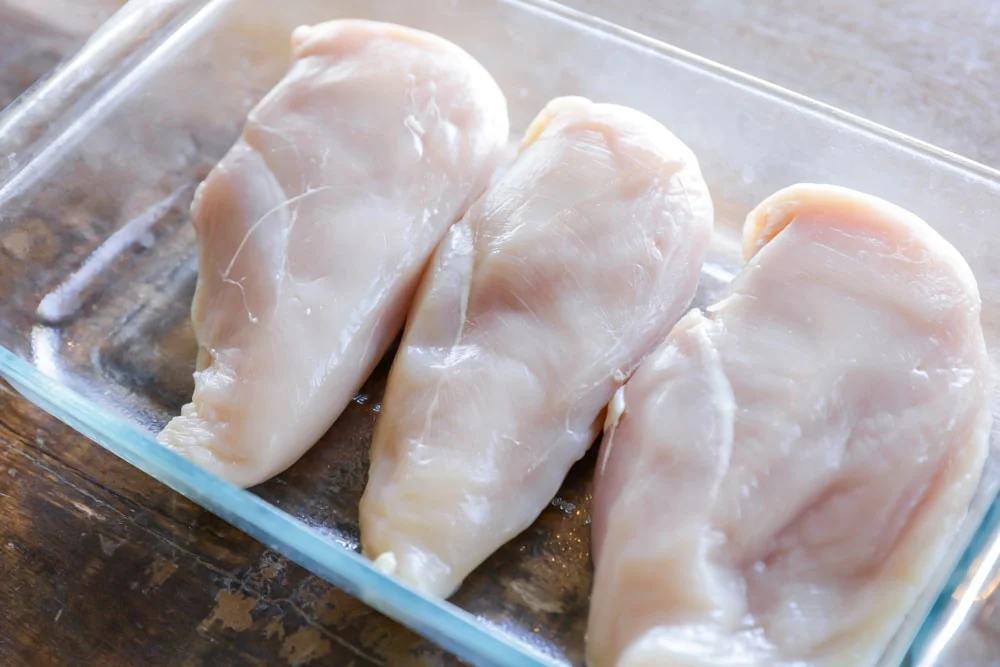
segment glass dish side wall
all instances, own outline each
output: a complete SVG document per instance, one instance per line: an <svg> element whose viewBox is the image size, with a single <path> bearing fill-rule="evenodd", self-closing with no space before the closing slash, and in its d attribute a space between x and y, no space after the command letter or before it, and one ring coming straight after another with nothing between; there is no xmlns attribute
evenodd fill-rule
<svg viewBox="0 0 1000 667"><path fill-rule="evenodd" d="M716 202L718 231L697 303L711 302L740 265L737 242L741 219L755 203L782 186L805 180L851 186L898 202L925 218L965 254L980 282L991 359L998 360L1000 285L990 259L1000 244L989 231L1000 210L999 174L655 42L545 2L408 3L305 0L137 0L67 68L71 74L39 88L0 118L0 150L24 156L0 176L0 344L13 354L0 357L0 368L27 393L104 445L378 607L473 660L513 659L507 639L517 640L560 663L580 663L590 577L587 508L592 459L581 461L553 505L534 526L484 564L454 600L484 626L451 608L421 601L341 550L357 548L357 503L366 470L366 449L385 377L385 363L326 437L298 466L249 494L222 485L159 449L149 438L190 394L195 349L187 314L195 277L194 238L186 214L194 187L234 141L248 111L281 75L289 62L288 34L295 25L341 17L384 19L436 32L464 47L491 71L507 93L515 137L549 98L568 93L634 106L661 120L696 151ZM886 653L885 664L897 664L931 603L996 494L1000 473L995 447L975 505L935 583ZM940 620L926 630L938 637L961 609L939 603ZM89 404L114 417L94 420ZM525 665L540 659L524 652Z"/></svg>
<svg viewBox="0 0 1000 667"><path fill-rule="evenodd" d="M0 41L3 45L4 61L0 76L0 109L5 108L26 90L52 71L66 58L77 52L91 34L123 4L125 0L81 0L77 3L70 0L0 0Z"/></svg>

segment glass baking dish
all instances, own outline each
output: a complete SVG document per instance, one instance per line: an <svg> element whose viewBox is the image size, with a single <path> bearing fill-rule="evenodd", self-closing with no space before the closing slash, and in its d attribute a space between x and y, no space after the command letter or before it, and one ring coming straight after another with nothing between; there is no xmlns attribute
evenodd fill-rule
<svg viewBox="0 0 1000 667"><path fill-rule="evenodd" d="M588 512L593 453L574 468L559 495L536 523L477 570L449 603L429 600L377 572L358 553L357 507L367 470L367 448L392 352L334 426L303 460L272 481L247 491L231 486L157 445L152 436L190 395L196 350L188 319L196 272L195 239L186 213L195 187L238 135L248 111L280 77L289 63L289 32L296 26L345 16L388 20L435 32L463 46L492 72L508 96L514 137L550 98L569 93L634 106L661 120L697 152L717 208L717 233L696 301L701 306L715 299L739 267L738 228L749 208L780 187L805 180L851 186L897 202L925 218L964 253L979 281L983 297L983 321L994 367L1000 356L1000 240L991 227L1000 217L1000 173L708 61L545 0L374 2L326 0L133 0L94 36L74 60L0 115L0 241L0 374L30 399L116 454L355 596L473 663L507 665L581 664L590 580ZM932 666L991 599L1000 546L1000 511L992 507L1000 485L997 433L977 497L944 563L886 651L880 664Z"/></svg>
<svg viewBox="0 0 1000 667"><path fill-rule="evenodd" d="M22 93L45 76L55 71L63 60L80 50L87 39L125 0L0 0L0 41L2 45L3 61L0 70L0 109L7 106Z"/></svg>

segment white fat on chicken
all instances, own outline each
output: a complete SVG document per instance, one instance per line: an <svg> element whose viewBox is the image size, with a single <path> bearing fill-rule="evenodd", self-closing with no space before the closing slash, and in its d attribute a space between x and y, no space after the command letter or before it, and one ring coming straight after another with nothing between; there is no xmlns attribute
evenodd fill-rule
<svg viewBox="0 0 1000 667"><path fill-rule="evenodd" d="M745 267L732 284L730 295L704 312L691 311L639 368L624 389L620 419L606 431L593 501L594 583L588 631L588 664L592 667L716 667L865 667L874 664L939 563L974 493L986 455L991 424L989 366L980 317L980 296L971 270L959 253L920 218L882 200L838 187L799 184L776 193L751 213L744 226Z"/></svg>
<svg viewBox="0 0 1000 667"><path fill-rule="evenodd" d="M191 315L199 347L193 398L159 435L160 442L222 477L247 487L283 471L304 454L337 418L402 327L422 270L442 237L487 185L508 135L506 101L492 77L462 49L436 36L395 25L346 20L295 29L292 37L294 61L288 73L250 113L242 136L199 188L191 211L200 249L199 277Z"/></svg>
<svg viewBox="0 0 1000 667"><path fill-rule="evenodd" d="M423 280L390 375L371 454L370 478L359 510L364 553L414 587L435 596L447 596L492 552L527 527L550 502L572 464L584 454L600 431L603 408L641 358L664 337L692 300L712 228L712 203L694 155L662 125L636 110L571 97L553 100L532 123L511 166L447 235Z"/></svg>

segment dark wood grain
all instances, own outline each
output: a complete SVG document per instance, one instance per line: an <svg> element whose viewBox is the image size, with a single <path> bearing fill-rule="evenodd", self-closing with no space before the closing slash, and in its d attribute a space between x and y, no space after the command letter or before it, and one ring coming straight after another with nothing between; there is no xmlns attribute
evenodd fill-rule
<svg viewBox="0 0 1000 667"><path fill-rule="evenodd" d="M458 664L438 649L312 575L63 426L0 384L0 621L0 665L198 665L243 664L417 665Z"/></svg>

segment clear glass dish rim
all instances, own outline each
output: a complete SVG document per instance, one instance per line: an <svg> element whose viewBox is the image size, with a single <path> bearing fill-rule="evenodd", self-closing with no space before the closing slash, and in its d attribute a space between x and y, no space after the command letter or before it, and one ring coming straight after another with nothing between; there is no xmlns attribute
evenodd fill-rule
<svg viewBox="0 0 1000 667"><path fill-rule="evenodd" d="M226 482L158 444L155 439L47 375L22 357L0 345L0 375L29 401L119 457L365 603L474 664L528 666L556 664L552 659L529 645L507 639L469 613L447 602L428 598L375 569L366 558L320 534L317 530L246 490ZM545 15L641 48L701 71L704 75L716 77L849 127L1000 187L1000 171L874 122L606 20L565 6L553 0L498 0L502 3ZM912 649L922 644L925 635L961 583L964 574L1000 526L1000 496L998 492L916 633L903 664L910 664ZM0 127L11 113L21 113L35 95L44 94L57 76L37 86L0 113ZM117 31L108 29L122 15L134 7L124 6L95 34L85 48L90 54ZM82 51L65 64L70 67L82 56ZM30 160L13 174L30 169ZM226 0L206 0L203 5Z"/></svg>
<svg viewBox="0 0 1000 667"><path fill-rule="evenodd" d="M119 457L255 538L367 604L474 664L534 666L557 664L527 645L510 641L467 612L449 603L428 598L375 569L368 559L324 536L315 529L248 491L224 481L157 443L155 439L41 372L24 359L0 346L0 373L17 391L34 404Z"/></svg>

